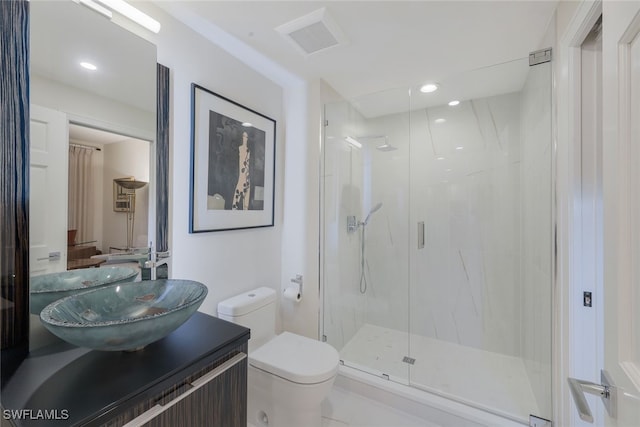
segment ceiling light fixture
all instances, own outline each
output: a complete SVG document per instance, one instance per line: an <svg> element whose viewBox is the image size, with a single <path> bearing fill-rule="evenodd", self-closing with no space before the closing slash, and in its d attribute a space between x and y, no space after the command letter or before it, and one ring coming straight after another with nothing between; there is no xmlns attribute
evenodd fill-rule
<svg viewBox="0 0 640 427"><path fill-rule="evenodd" d="M91 63L87 62L80 62L80 66L86 69L91 71L95 71L97 70L97 66Z"/></svg>
<svg viewBox="0 0 640 427"><path fill-rule="evenodd" d="M97 0L98 2L124 16L151 31L155 33L159 32L161 27L160 23L146 14L122 0ZM73 0L76 4L81 4L111 19L113 18L112 11L104 7L93 0Z"/></svg>
<svg viewBox="0 0 640 427"><path fill-rule="evenodd" d="M438 91L438 85L433 83L429 83L431 84L426 84L421 87L420 90L423 93L431 93L436 91L437 89Z"/></svg>
<svg viewBox="0 0 640 427"><path fill-rule="evenodd" d="M346 142L357 148L362 148L362 144L360 142L353 138L349 136L348 136L344 138Z"/></svg>
<svg viewBox="0 0 640 427"><path fill-rule="evenodd" d="M460 146L456 147L456 150L462 150L465 148L463 146Z"/></svg>
<svg viewBox="0 0 640 427"><path fill-rule="evenodd" d="M244 127L253 127L252 123L248 122L243 122L242 125Z"/></svg>
<svg viewBox="0 0 640 427"><path fill-rule="evenodd" d="M460 101L456 100L453 100L448 103L449 106L456 106L460 104Z"/></svg>
<svg viewBox="0 0 640 427"><path fill-rule="evenodd" d="M443 160L446 158L444 157L441 156L437 157L437 160Z"/></svg>
<svg viewBox="0 0 640 427"><path fill-rule="evenodd" d="M435 120L435 123L439 124L447 122L445 121L447 120L443 118L439 118Z"/></svg>
<svg viewBox="0 0 640 427"><path fill-rule="evenodd" d="M85 6L105 16L110 19L112 18L112 12L104 7L96 3L95 1L91 0L73 0L75 3L84 5Z"/></svg>
<svg viewBox="0 0 640 427"><path fill-rule="evenodd" d="M161 25L160 23L138 9L132 6L123 0L97 0L102 4L135 22L152 32L157 33L160 31ZM88 0L80 0L83 4Z"/></svg>

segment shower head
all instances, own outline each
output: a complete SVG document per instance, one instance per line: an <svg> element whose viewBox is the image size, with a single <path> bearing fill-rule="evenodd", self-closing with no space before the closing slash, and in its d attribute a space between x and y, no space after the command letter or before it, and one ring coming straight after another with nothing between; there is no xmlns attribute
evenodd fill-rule
<svg viewBox="0 0 640 427"><path fill-rule="evenodd" d="M395 147L385 142L385 143L376 147L379 151L387 152L397 150L397 147Z"/></svg>
<svg viewBox="0 0 640 427"><path fill-rule="evenodd" d="M382 203L377 203L370 211L366 217L362 224L366 226L372 214L376 212L382 207Z"/></svg>
<svg viewBox="0 0 640 427"><path fill-rule="evenodd" d="M374 147L380 151L385 152L397 150L397 147L393 146L394 145L389 144L389 137L386 135L366 135L362 136L357 136L357 141L364 141L373 144L374 141L383 139L385 141L381 144Z"/></svg>

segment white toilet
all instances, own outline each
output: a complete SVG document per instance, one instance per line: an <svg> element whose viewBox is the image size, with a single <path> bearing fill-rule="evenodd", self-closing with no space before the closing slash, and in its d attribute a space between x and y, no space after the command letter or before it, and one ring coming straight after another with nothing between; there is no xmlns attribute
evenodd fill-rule
<svg viewBox="0 0 640 427"><path fill-rule="evenodd" d="M272 288L261 287L218 303L218 318L242 325L251 329L251 338L249 343L248 402L248 423L257 427L316 427L321 425L321 403L330 391L338 371L339 356L336 350L328 344L287 332L275 336L276 304L276 293Z"/></svg>

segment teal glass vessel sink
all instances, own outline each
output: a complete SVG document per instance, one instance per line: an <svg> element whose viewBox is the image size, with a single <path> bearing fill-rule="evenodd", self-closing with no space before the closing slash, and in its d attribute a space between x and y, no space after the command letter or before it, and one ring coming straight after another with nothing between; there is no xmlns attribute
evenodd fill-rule
<svg viewBox="0 0 640 427"><path fill-rule="evenodd" d="M207 294L207 287L201 283L187 280L164 279L108 285L104 287L76 294L54 302L44 308L40 314L41 321L48 330L61 339L77 346L106 351L134 351L162 338L176 329L192 316L202 303Z"/></svg>
<svg viewBox="0 0 640 427"><path fill-rule="evenodd" d="M104 267L100 268L89 268L66 271L30 277L30 312L33 314L39 314L49 304L64 297L88 290L107 285L117 283L132 282L138 274L137 269L126 267Z"/></svg>

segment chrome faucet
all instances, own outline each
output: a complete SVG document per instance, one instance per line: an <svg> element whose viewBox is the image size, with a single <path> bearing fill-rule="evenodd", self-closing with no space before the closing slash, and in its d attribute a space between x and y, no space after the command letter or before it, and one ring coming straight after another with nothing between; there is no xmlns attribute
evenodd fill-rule
<svg viewBox="0 0 640 427"><path fill-rule="evenodd" d="M154 245L150 245L149 250L149 259L145 262L144 267L150 269L150 280L157 280L157 268L160 266L168 263L170 259L170 251L162 252L157 252L153 246Z"/></svg>

